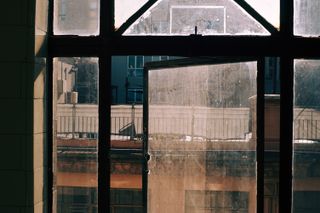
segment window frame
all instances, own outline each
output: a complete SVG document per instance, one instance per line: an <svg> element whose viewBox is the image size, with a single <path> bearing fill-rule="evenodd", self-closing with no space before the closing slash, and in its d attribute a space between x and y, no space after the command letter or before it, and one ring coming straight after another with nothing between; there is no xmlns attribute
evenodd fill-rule
<svg viewBox="0 0 320 213"><path fill-rule="evenodd" d="M52 158L53 149L52 128L52 87L53 57L99 57L99 122L99 131L98 154L98 213L108 211L110 204L109 198L110 190L110 112L110 107L112 102L111 65L111 56L116 55L161 55L194 57L199 56L249 56L262 57L267 56L280 57L281 100L280 105L280 172L279 195L279 212L292 212L292 166L293 140L292 136L293 130L293 89L294 59L303 58L320 58L320 39L294 36L293 32L294 8L293 0L280 0L280 31L276 30L244 0L234 0L272 34L268 36L220 36L216 35L206 36L197 35L183 36L122 36L123 32L141 15L158 0L149 0L119 28L115 31L114 20L114 0L100 0L100 32L98 36L53 35L54 0L49 0L48 37L48 61L47 89L48 99L47 109L48 117L47 121L48 147L48 212L52 212L53 203L52 198L53 177ZM264 142L264 117L263 76L260 71L258 89L257 114L257 125L258 141ZM263 212L263 179L259 178L257 186L257 212ZM258 173L263 175L263 154L258 156ZM263 143L257 143L257 150L262 154L264 150ZM263 71L263 66L260 62L259 68Z"/></svg>

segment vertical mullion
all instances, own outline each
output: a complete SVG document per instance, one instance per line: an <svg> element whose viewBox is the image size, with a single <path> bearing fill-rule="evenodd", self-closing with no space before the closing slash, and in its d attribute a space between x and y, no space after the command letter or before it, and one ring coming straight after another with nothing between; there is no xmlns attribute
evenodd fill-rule
<svg viewBox="0 0 320 213"><path fill-rule="evenodd" d="M293 36L293 28L294 24L293 23L294 19L293 18L294 10L293 1L295 0L280 0L280 32L282 36L288 37L288 38Z"/></svg>
<svg viewBox="0 0 320 213"><path fill-rule="evenodd" d="M281 82L280 91L280 161L279 184L279 212L284 213L286 212L291 213L292 211L292 175L293 131L293 58L291 57L284 51L280 58L280 84ZM293 38L293 18L294 12L293 0L280 0L280 34L283 39L289 41ZM284 46L280 49L287 49L288 47Z"/></svg>
<svg viewBox="0 0 320 213"><path fill-rule="evenodd" d="M53 36L53 28L54 24L53 26L54 14L54 0L49 0L48 3L48 34L50 37ZM50 53L50 50L47 51Z"/></svg>
<svg viewBox="0 0 320 213"><path fill-rule="evenodd" d="M111 86L111 79L110 75L111 71L111 56L107 56L106 54L101 54L99 58L99 114L98 151L98 212L101 213L109 212L110 208L110 157L109 153L110 149L110 118Z"/></svg>
<svg viewBox="0 0 320 213"><path fill-rule="evenodd" d="M48 183L47 190L47 213L53 213L53 149L53 93L53 62L52 51L51 39L48 39L48 46L47 67L46 82L47 104L46 108L47 112L47 162L48 167L47 176L47 185ZM53 30L54 8L54 0L48 0L48 34L49 38L53 36Z"/></svg>
<svg viewBox="0 0 320 213"><path fill-rule="evenodd" d="M257 124L257 141L256 145L257 165L257 212L263 212L264 208L264 105L265 107L264 100L264 79L265 59L262 57L258 59L257 85L257 118L256 116L257 121L256 126Z"/></svg>
<svg viewBox="0 0 320 213"><path fill-rule="evenodd" d="M289 57L281 57L280 65L281 73L280 111L280 160L279 199L279 212L292 212L292 172L293 136L293 58Z"/></svg>
<svg viewBox="0 0 320 213"><path fill-rule="evenodd" d="M113 36L114 30L114 0L100 0L100 39L104 45L100 45L99 72L99 139L98 162L98 212L101 213L110 212L110 181L111 177L110 168L111 164L110 147L110 134L111 130L110 126L111 118L111 97L112 93L111 78L111 58L112 54L105 46L109 38Z"/></svg>
<svg viewBox="0 0 320 213"><path fill-rule="evenodd" d="M47 203L48 201L47 208L47 212L50 213L53 211L53 149L53 96L53 59L50 54L47 58L47 65L46 84L47 104L46 106L47 114L47 162L48 168L47 175Z"/></svg>
<svg viewBox="0 0 320 213"><path fill-rule="evenodd" d="M142 177L142 185L143 201L142 199L143 205L143 213L147 213L148 211L148 162L149 158L148 149L148 136L149 138L148 131L149 114L148 93L148 69L144 67L143 76L143 156Z"/></svg>
<svg viewBox="0 0 320 213"><path fill-rule="evenodd" d="M101 36L102 40L106 40L107 37L113 35L115 27L114 22L115 24L114 11L114 0L100 0L100 38Z"/></svg>

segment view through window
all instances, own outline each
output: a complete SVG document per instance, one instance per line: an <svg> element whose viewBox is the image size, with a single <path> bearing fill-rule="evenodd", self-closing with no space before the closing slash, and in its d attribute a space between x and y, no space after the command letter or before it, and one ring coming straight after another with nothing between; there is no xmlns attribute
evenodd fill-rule
<svg viewBox="0 0 320 213"><path fill-rule="evenodd" d="M98 177L97 173L98 120L98 58L92 58L77 57L69 58L61 58L54 58L53 77L54 81L53 96L53 114L54 136L53 144L54 188L56 192L55 203L57 212L97 212L97 197Z"/></svg>
<svg viewBox="0 0 320 213"><path fill-rule="evenodd" d="M52 2L53 34L49 39L53 58L51 90L52 108L52 153L49 153L52 165L52 203L48 208L54 212L64 213L79 212L104 212L108 210L113 213L132 212L176 212L237 212L246 213L261 212L276 213L290 209L294 212L319 212L319 180L317 143L318 139L318 103L317 99L319 62L315 59L298 59L304 55L319 57L313 45L319 33L317 29L319 4L315 1L294 0L292 6L280 7L280 1L234 0L199 1L155 0L140 0L135 2L124 0L105 1L93 0L68 1L59 0ZM278 23L292 23L292 32L282 31L284 26ZM284 169L283 165L292 160L292 171ZM305 49L299 52L295 49L300 45L310 47L311 52ZM293 145L293 150L284 150L285 145ZM278 50L288 48L288 56ZM196 48L204 46L205 55ZM217 57L221 52L227 53L225 57ZM288 183L289 188L282 187ZM295 83L290 86L291 79ZM294 97L290 92L294 89Z"/></svg>

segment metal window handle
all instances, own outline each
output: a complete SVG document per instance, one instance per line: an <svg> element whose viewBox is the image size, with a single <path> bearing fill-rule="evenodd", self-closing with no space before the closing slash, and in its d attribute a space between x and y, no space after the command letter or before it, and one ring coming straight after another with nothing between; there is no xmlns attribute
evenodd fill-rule
<svg viewBox="0 0 320 213"><path fill-rule="evenodd" d="M148 153L145 153L144 157L146 161L149 161L151 157L152 156Z"/></svg>
<svg viewBox="0 0 320 213"><path fill-rule="evenodd" d="M147 165L149 160L150 160L151 156L149 153L145 153L144 155L146 166L146 168L144 170L145 173L149 175L150 174L150 170L149 170Z"/></svg>

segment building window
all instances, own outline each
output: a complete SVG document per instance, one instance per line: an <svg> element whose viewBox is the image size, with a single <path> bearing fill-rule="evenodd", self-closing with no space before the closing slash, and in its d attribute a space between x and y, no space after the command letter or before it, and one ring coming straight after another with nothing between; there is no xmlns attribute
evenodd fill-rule
<svg viewBox="0 0 320 213"><path fill-rule="evenodd" d="M128 72L127 76L130 77L142 77L143 75L144 57L145 56L128 56Z"/></svg>
<svg viewBox="0 0 320 213"><path fill-rule="evenodd" d="M249 192L231 191L207 191L193 190L189 190L185 192L185 213L193 213L201 211L206 212L206 211L211 212L234 212L249 213Z"/></svg>
<svg viewBox="0 0 320 213"><path fill-rule="evenodd" d="M142 192L141 190L129 189L112 189L111 192L110 210L111 213L126 212L142 212Z"/></svg>

